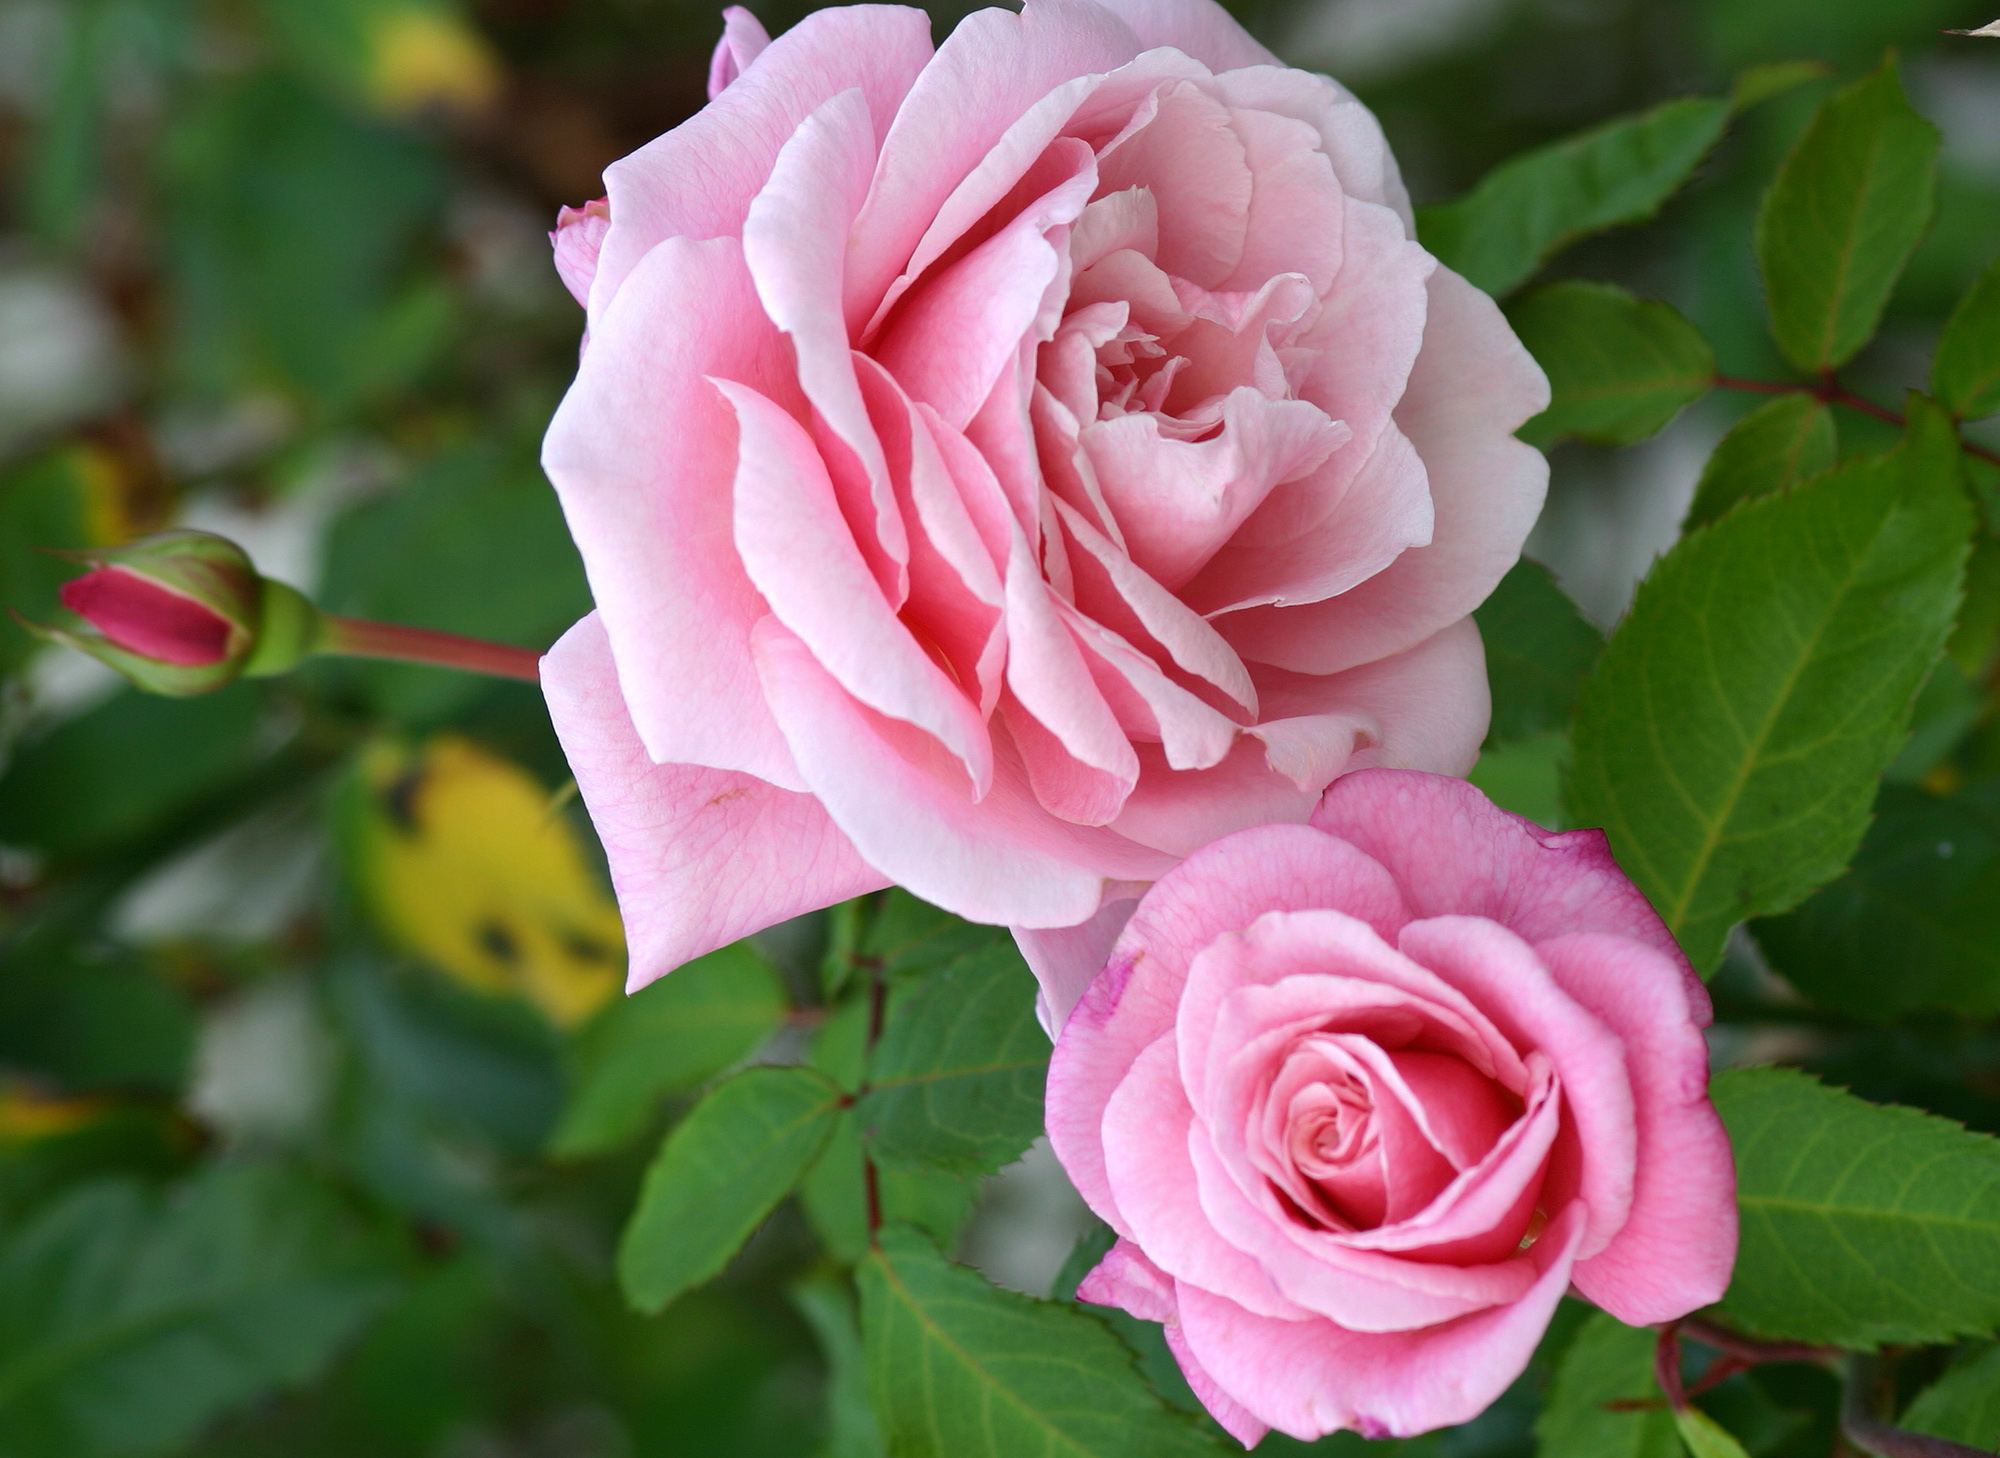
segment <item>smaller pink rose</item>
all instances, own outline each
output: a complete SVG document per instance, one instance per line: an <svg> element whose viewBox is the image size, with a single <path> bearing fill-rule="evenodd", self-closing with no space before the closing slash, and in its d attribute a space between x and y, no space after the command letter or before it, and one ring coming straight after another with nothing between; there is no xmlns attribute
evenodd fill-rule
<svg viewBox="0 0 2000 1458"><path fill-rule="evenodd" d="M1122 1237L1078 1295L1159 1322L1191 1385L1217 1419L1248 1447L1273 1427L1305 1441L1342 1428L1374 1437L1412 1435L1474 1418L1522 1372L1564 1291L1573 1289L1632 1326L1674 1319L1721 1297L1734 1263L1737 1229L1731 1148L1707 1094L1708 998L1659 918L1614 864L1601 831L1553 834L1498 809L1464 781L1414 772L1367 769L1336 782L1308 825L1247 829L1200 850L1152 887L1061 1031L1048 1077L1048 1125L1056 1151L1085 1200Z"/></svg>

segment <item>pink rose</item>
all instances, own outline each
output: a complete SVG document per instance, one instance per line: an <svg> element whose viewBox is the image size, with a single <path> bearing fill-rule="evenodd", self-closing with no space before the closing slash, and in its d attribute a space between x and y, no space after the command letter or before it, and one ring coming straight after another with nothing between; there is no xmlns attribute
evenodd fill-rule
<svg viewBox="0 0 2000 1458"><path fill-rule="evenodd" d="M976 12L934 52L923 11L879 5L824 9L772 42L744 11L731 11L703 112L608 170L606 201L564 214L555 242L563 278L587 302L588 346L544 449L599 606L545 660L551 713L610 855L638 983L768 923L893 882L968 919L1032 929L1076 927L1216 836L1262 822L1303 822L1329 782L1358 766L1467 770L1488 718L1480 642L1467 615L1513 561L1545 491L1545 462L1510 433L1546 402L1546 383L1493 304L1412 242L1408 202L1376 121L1329 79L1282 67L1208 0L1031 0L1024 13ZM1116 914L1079 945L1027 938L1045 971L1101 951Z"/></svg>
<svg viewBox="0 0 2000 1458"><path fill-rule="evenodd" d="M1632 1326L1677 1318L1722 1296L1735 1260L1736 1218L1731 1150L1706 1093L1708 998L1662 923L1611 859L1601 831L1552 834L1494 807L1465 782L1434 775L1372 770L1337 782L1307 826L1269 826L1237 833L1193 855L1150 890L1058 1039L1047 1085L1051 1141L1079 1191L1121 1238L1078 1295L1159 1322L1191 1385L1218 1420L1248 1446L1273 1427L1304 1440L1346 1427L1370 1436L1408 1436L1475 1417L1524 1369L1559 1299L1569 1287Z"/></svg>

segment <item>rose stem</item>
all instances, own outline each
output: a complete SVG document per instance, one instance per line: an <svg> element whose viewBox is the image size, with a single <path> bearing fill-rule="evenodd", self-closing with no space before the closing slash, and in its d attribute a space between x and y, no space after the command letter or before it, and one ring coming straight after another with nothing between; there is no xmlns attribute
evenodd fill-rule
<svg viewBox="0 0 2000 1458"><path fill-rule="evenodd" d="M530 650L442 632L365 620L328 613L322 615L323 635L321 651L338 655L401 660L538 683L540 654Z"/></svg>
<svg viewBox="0 0 2000 1458"><path fill-rule="evenodd" d="M1847 391L1830 372L1819 386L1776 383L1746 379L1718 374L1713 379L1714 387L1742 392L1769 395L1806 394L1832 405L1837 405L1901 428L1906 425L1905 416ZM1961 447L1967 453L1995 465L2000 465L2000 454L1961 438Z"/></svg>
<svg viewBox="0 0 2000 1458"><path fill-rule="evenodd" d="M868 971L870 980L869 1023L866 1040L866 1060L872 1063L872 1055L882 1033L885 1020L887 987L880 958L869 957L862 960ZM863 1168L867 1223L871 1245L883 1224L878 1169L864 1141L863 1150Z"/></svg>
<svg viewBox="0 0 2000 1458"><path fill-rule="evenodd" d="M1841 1423L1846 1438L1856 1447L1879 1458L1979 1458L1988 1451L1947 1440L1904 1430L1879 1421L1873 1414L1873 1396L1878 1373L1877 1359L1868 1355L1855 1355L1848 1359L1842 1400Z"/></svg>

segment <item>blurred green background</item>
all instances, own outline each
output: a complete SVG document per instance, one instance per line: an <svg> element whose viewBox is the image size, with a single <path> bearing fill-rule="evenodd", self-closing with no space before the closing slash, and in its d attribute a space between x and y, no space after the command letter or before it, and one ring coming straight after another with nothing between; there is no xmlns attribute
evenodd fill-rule
<svg viewBox="0 0 2000 1458"><path fill-rule="evenodd" d="M0 1458L148 1454L592 1458L851 1454L827 1418L844 1317L810 1285L817 1249L806 1215L782 1212L721 1281L649 1319L626 1310L611 1275L612 1251L676 1081L662 1076L616 1138L558 1138L614 1017L622 951L598 856L534 691L413 667L337 664L187 702L148 699L0 621ZM575 363L581 317L551 270L545 234L559 205L598 196L601 168L699 107L718 11L679 0L0 0L0 602L43 619L68 568L34 549L100 546L174 522L222 531L331 609L546 647L589 600L535 450ZM2000 243L2000 45L1938 34L1995 18L1978 0L1250 0L1238 15L1286 58L1346 80L1380 112L1419 203L1453 197L1517 150L1677 94L1720 92L1748 64L1814 57L1849 78L1899 46L1914 100L1947 134L1943 211L1852 383L1886 401L1917 380L1944 314ZM1816 84L1754 111L1658 224L1579 246L1558 267L1675 301L1716 345L1727 374L1784 377L1762 324L1749 238L1759 192L1826 87ZM1550 508L1530 545L1592 618L1613 621L1649 560L1671 542L1708 449L1746 402L1713 397L1637 451L1560 447ZM1039 1156L930 1213L1001 1282L1044 1293L1084 1222L1051 1162ZM1869 1035L1870 1090L2000 1130L1991 1040L1943 1051L1903 1032ZM745 1026L795 1050L823 1022L819 917L763 937L765 994ZM1718 1030L1725 1060L1796 1059L1838 1071L1854 1043L1749 1021ZM1485 1422L1426 1446L1442 1454L1526 1454L1536 1373ZM1759 1455L1813 1438L1779 1423ZM756 7L774 32L804 11ZM1880 443L1843 419L1849 450Z"/></svg>

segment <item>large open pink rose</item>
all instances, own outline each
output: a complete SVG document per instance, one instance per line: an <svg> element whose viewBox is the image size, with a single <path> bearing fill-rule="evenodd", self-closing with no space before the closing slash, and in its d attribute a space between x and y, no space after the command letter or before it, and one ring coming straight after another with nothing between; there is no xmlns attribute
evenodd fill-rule
<svg viewBox="0 0 2000 1458"><path fill-rule="evenodd" d="M556 725L610 856L639 982L767 923L892 882L969 919L1033 929L1082 924L1218 835L1260 823L1304 821L1327 784L1358 766L1467 770L1488 718L1481 647L1468 615L1514 559L1545 491L1545 462L1510 433L1545 404L1546 383L1493 304L1418 247L1396 170L1374 118L1329 79L1282 67L1208 0L1031 0L1024 12L976 12L934 52L924 12L885 5L824 9L772 42L744 11L731 11L703 112L608 170L608 199L564 214L555 239L561 274L588 307L587 346L544 450L599 607L548 655L544 678Z"/></svg>
<svg viewBox="0 0 2000 1458"><path fill-rule="evenodd" d="M1731 1147L1706 1093L1708 998L1660 920L1611 859L1601 831L1554 835L1495 808L1470 784L1442 776L1373 770L1340 780L1307 825L1244 830L1198 852L1153 887L1062 1030L1049 1072L1046 1112L1053 1145L1080 1192L1122 1238L1078 1294L1164 1324L1171 1348L1209 1411L1248 1445L1273 1427L1305 1440L1339 1428L1400 1437L1472 1419L1524 1369L1559 1299L1570 1286L1629 1325L1667 1321L1721 1298L1734 1264L1737 1226Z"/></svg>

